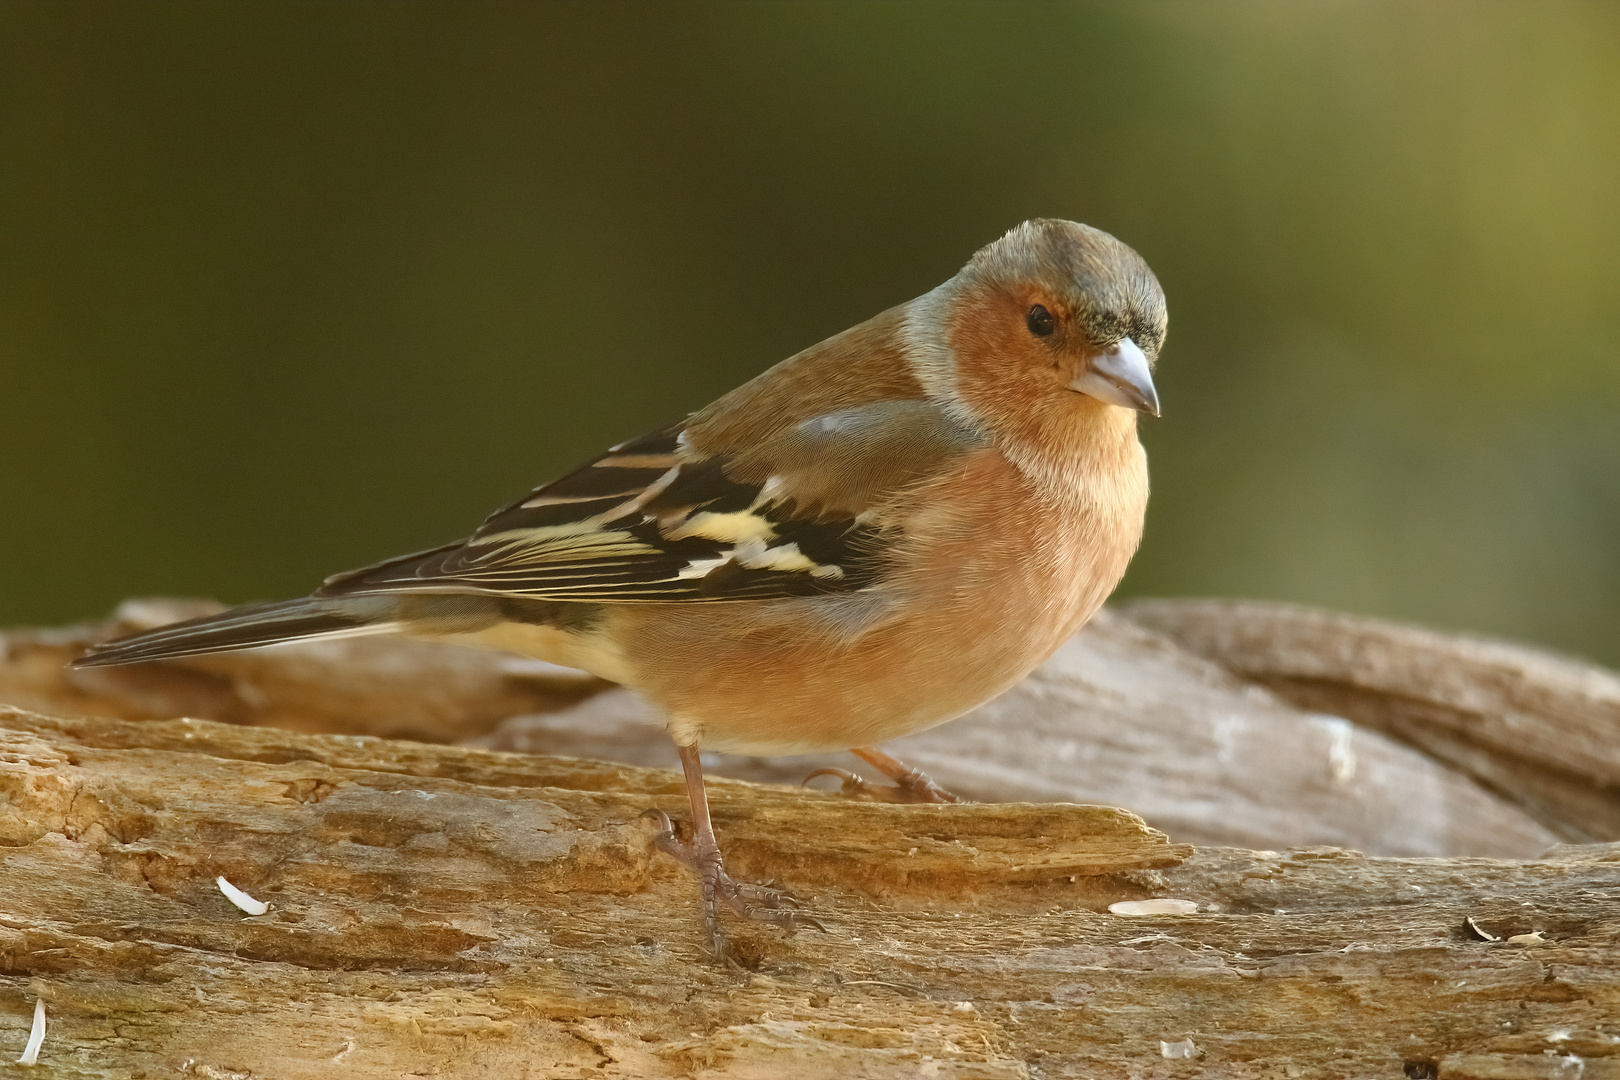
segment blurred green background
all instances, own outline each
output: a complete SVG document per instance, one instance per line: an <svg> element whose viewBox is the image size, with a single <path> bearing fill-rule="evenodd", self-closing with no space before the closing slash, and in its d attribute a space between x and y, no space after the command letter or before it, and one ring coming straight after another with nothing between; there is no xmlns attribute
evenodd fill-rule
<svg viewBox="0 0 1620 1080"><path fill-rule="evenodd" d="M607 445L694 409L770 363L945 279L979 246L1030 215L1074 217L1114 232L1148 257L1170 296L1171 333L1158 375L1166 417L1145 427L1155 479L1147 541L1123 589L1130 594L1274 597L1530 639L1620 665L1620 6L1608 2L810 3L6 3L0 22L0 623L52 623L99 615L128 594L214 595L231 601L302 594L328 572L464 535L487 511Z"/></svg>

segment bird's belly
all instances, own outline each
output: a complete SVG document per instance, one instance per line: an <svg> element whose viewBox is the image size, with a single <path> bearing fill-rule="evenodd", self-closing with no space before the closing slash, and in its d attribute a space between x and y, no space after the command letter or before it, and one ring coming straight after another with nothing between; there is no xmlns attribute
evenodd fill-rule
<svg viewBox="0 0 1620 1080"><path fill-rule="evenodd" d="M830 648L826 618L814 602L801 599L732 604L623 606L612 612L612 632L600 635L511 622L470 633L420 635L458 645L512 652L587 670L639 690L666 713L671 733L679 743L696 741L708 749L772 757L879 743L951 720L1013 685L1073 631L1064 624L1000 618L983 603L969 607L974 617L885 617L881 607L871 613L881 623L852 641ZM849 620L849 598L839 597L834 619ZM638 662L626 662L625 646Z"/></svg>
<svg viewBox="0 0 1620 1080"><path fill-rule="evenodd" d="M949 721L1013 686L1069 637L1100 603L1103 596L1063 598L1048 595L1031 604L1025 591L1051 585L1043 580L999 581L948 606L927 606L916 614L873 612L874 626L843 641L829 634L822 613L798 598L744 613L741 605L711 605L667 619L647 610L623 609L628 650L635 672L634 685L666 711L675 741L731 752L769 756L846 749L892 739ZM828 608L850 601L848 597L827 599Z"/></svg>
<svg viewBox="0 0 1620 1080"><path fill-rule="evenodd" d="M872 653L807 664L781 674L744 676L751 685L738 692L731 672L714 671L713 688L733 686L733 693L688 693L671 703L669 729L677 742L696 741L705 747L741 754L771 756L837 750L880 743L948 722L1015 685L1061 641L935 632L922 650L929 654L951 653L950 663L895 654L917 646L900 635L870 646Z"/></svg>

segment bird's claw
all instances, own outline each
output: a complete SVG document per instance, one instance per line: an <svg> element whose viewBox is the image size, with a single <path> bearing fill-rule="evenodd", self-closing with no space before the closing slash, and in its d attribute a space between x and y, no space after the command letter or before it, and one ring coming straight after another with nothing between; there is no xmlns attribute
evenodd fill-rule
<svg viewBox="0 0 1620 1080"><path fill-rule="evenodd" d="M818 777L829 776L837 777L841 783L839 793L846 797L862 797L882 801L886 801L876 785L872 784L859 775L847 770L831 767L823 767L815 770L808 774L801 783L801 786L809 786L810 782Z"/></svg>
<svg viewBox="0 0 1620 1080"><path fill-rule="evenodd" d="M652 822L659 830L655 835L654 842L667 853L683 861L681 853L674 849L682 846L675 835L673 823L667 813L657 808L650 808L639 815L641 819Z"/></svg>
<svg viewBox="0 0 1620 1080"><path fill-rule="evenodd" d="M800 911L798 901L784 891L747 883L735 882L722 868L716 881L716 896L735 913L750 920L770 923L792 929L811 927L824 932L828 929L818 920Z"/></svg>
<svg viewBox="0 0 1620 1080"><path fill-rule="evenodd" d="M835 776L841 780L840 794L847 797L897 804L952 804L964 802L960 797L939 785L923 772L912 770L893 784L873 784L857 774L843 769L825 767L814 770L804 778L803 785L820 776Z"/></svg>
<svg viewBox="0 0 1620 1080"><path fill-rule="evenodd" d="M761 905L765 907L799 909L800 905L796 898L785 891L770 887L747 883L734 883L740 900Z"/></svg>

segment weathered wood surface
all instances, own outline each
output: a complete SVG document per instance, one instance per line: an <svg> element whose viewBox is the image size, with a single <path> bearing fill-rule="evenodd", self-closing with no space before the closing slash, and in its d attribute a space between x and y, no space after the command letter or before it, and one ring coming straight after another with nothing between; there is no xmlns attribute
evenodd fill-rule
<svg viewBox="0 0 1620 1080"><path fill-rule="evenodd" d="M1620 844L1547 846L1558 836L1616 838L1603 819L1615 730L1610 673L1535 653L1297 609L1168 602L1105 616L1022 686L967 719L896 745L956 787L999 804L907 808L850 803L826 793L716 781L716 824L739 875L784 884L830 927L791 935L731 921L738 969L715 968L703 949L693 880L653 848L645 807L686 817L679 777L660 769L490 749L541 749L662 763L668 750L633 695L556 668L406 642L354 641L99 672L64 673L60 664L109 626L7 634L0 662L0 699L45 712L0 708L0 1061L22 1050L35 997L49 1005L42 1075L112 1077L1096 1077L1620 1077ZM1151 896L1196 901L1197 915L1128 917L1107 913L1110 902ZM721 771L793 781L818 762L724 759ZM213 885L218 874L273 905L266 916L244 918ZM127 605L123 627L175 617L174 604ZM1323 841L1389 852L1532 857L1370 858ZM1137 808L1170 839L1123 811L1073 804L1097 800ZM383 733L486 746L431 745L371 737ZM1178 845L1228 838L1262 850Z"/></svg>
<svg viewBox="0 0 1620 1080"><path fill-rule="evenodd" d="M1620 675L1574 659L1510 643L1449 634L1367 618L1276 603L1183 600L1138 602L1127 607L1129 618L1173 638L1178 644L1302 706L1336 714L1405 742L1514 804L1569 841L1620 840Z"/></svg>
<svg viewBox="0 0 1620 1080"><path fill-rule="evenodd" d="M122 667L70 670L65 667L88 643L223 609L216 601L137 600L127 602L104 624L57 629L0 631L0 702L57 714L85 714L136 719L164 719L183 716L312 732L336 732L449 742L483 734L513 715L565 708L611 685L579 672L517 657L392 638L350 639Z"/></svg>
<svg viewBox="0 0 1620 1080"><path fill-rule="evenodd" d="M641 809L681 806L674 774L577 761L182 721L63 720L13 710L2 716L0 899L0 1045L23 1046L32 998L45 997L52 1024L43 1059L55 1076L949 1077L1394 1076L1560 1076L1574 1055L1590 1077L1620 1074L1620 847L1564 850L1545 862L1371 859L1333 849L1259 853L1213 848L1191 858L1119 811L1073 806L890 807L724 781L715 784L716 822L741 873L780 881L829 922L829 934L733 927L742 970L718 970L705 957L690 878L654 851ZM1197 916L1128 918L1102 912L1113 901L1159 895L1198 901ZM266 916L245 918L213 886L218 873L274 906ZM1500 938L1539 932L1545 943L1484 942L1466 922Z"/></svg>

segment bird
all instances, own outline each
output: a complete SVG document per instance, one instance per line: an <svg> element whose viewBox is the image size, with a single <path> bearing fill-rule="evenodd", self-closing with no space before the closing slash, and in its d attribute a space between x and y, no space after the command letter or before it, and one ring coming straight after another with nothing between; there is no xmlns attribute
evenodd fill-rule
<svg viewBox="0 0 1620 1080"><path fill-rule="evenodd" d="M686 839L655 809L656 844L697 875L709 949L727 959L722 910L789 929L826 926L783 892L730 876L707 809L700 749L767 756L850 750L895 783L881 786L837 769L849 793L898 801L959 802L955 795L877 745L952 720L1011 687L1078 631L1116 588L1141 540L1150 485L1137 418L1161 412L1152 374L1168 328L1164 291L1141 255L1105 231L1067 220L1035 218L984 245L944 284L789 357L677 423L624 442L489 516L467 539L331 576L307 598L239 607L92 646L73 666L129 664L307 640L384 633L510 652L582 669L637 690L660 711L684 771L693 821Z"/></svg>

